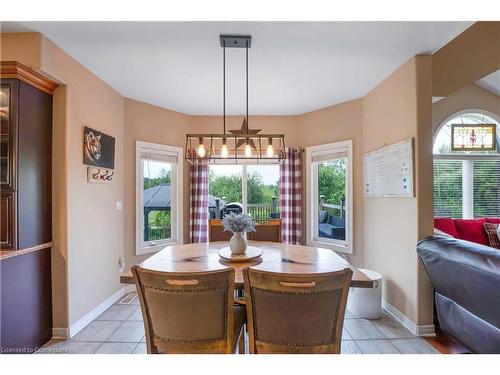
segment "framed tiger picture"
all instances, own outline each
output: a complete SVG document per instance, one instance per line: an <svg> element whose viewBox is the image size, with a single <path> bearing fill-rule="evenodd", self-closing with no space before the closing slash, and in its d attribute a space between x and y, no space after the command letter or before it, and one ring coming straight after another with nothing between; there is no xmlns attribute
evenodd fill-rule
<svg viewBox="0 0 500 375"><path fill-rule="evenodd" d="M114 169L115 147L115 138L91 128L85 126L83 139L84 151L83 162L87 165L110 169Z"/></svg>

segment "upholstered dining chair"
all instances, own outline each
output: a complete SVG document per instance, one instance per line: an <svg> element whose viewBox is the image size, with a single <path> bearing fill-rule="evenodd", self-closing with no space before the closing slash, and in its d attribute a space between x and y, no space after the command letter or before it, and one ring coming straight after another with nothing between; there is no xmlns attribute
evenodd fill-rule
<svg viewBox="0 0 500 375"><path fill-rule="evenodd" d="M274 242L281 243L281 219L271 219L263 222L257 222L256 227L256 232L248 232L248 239L251 240L261 241Z"/></svg>
<svg viewBox="0 0 500 375"><path fill-rule="evenodd" d="M336 272L313 274L290 274L267 272L246 267L243 271L244 278L247 315L247 324L249 336L249 349L251 354L272 353L340 353L340 348L343 324L348 293L353 271L347 268Z"/></svg>
<svg viewBox="0 0 500 375"><path fill-rule="evenodd" d="M245 307L240 305L234 305L234 269L228 269L206 272L188 273L175 273L154 271L134 266L132 270L138 293L145 327L147 352L155 354L166 353L235 353L238 345L244 348L243 328L245 320Z"/></svg>

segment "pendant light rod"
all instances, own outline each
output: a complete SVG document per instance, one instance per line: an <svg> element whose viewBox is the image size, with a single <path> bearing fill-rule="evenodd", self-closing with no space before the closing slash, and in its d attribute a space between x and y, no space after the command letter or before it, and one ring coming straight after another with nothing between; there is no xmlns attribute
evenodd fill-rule
<svg viewBox="0 0 500 375"><path fill-rule="evenodd" d="M226 48L225 41L223 41L223 134L226 134L226 108L225 103L226 105L225 94L225 64L226 52Z"/></svg>
<svg viewBox="0 0 500 375"><path fill-rule="evenodd" d="M248 39L246 42L246 114L247 128L249 127L248 110Z"/></svg>

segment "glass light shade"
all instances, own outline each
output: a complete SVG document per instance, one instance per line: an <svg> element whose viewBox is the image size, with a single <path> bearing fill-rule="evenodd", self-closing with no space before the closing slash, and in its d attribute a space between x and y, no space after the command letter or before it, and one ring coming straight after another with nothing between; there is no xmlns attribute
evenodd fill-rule
<svg viewBox="0 0 500 375"><path fill-rule="evenodd" d="M248 158L252 156L252 150L250 145L248 144L245 145L244 153L245 157L247 157Z"/></svg>
<svg viewBox="0 0 500 375"><path fill-rule="evenodd" d="M266 156L269 157L273 157L274 153L274 150L272 144L269 144L266 151Z"/></svg>
<svg viewBox="0 0 500 375"><path fill-rule="evenodd" d="M226 144L223 144L221 150L221 157L223 158L227 158L228 156L228 148Z"/></svg>
<svg viewBox="0 0 500 375"><path fill-rule="evenodd" d="M198 145L197 152L198 156L201 158L205 157L206 153L205 147L204 147L203 143L201 143Z"/></svg>

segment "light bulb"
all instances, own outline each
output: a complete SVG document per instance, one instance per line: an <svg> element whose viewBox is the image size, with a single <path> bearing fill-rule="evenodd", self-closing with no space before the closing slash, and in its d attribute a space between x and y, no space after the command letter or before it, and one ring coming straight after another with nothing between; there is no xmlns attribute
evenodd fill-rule
<svg viewBox="0 0 500 375"><path fill-rule="evenodd" d="M227 158L228 156L228 148L226 144L223 144L221 150L221 157L223 158Z"/></svg>
<svg viewBox="0 0 500 375"><path fill-rule="evenodd" d="M274 156L274 152L272 144L269 144L267 148L266 155L270 158Z"/></svg>
<svg viewBox="0 0 500 375"><path fill-rule="evenodd" d="M252 156L252 150L250 145L248 144L246 144L244 151L244 156L248 158Z"/></svg>
<svg viewBox="0 0 500 375"><path fill-rule="evenodd" d="M205 148L203 143L201 143L198 145L197 152L198 156L201 158L205 157L206 153Z"/></svg>

